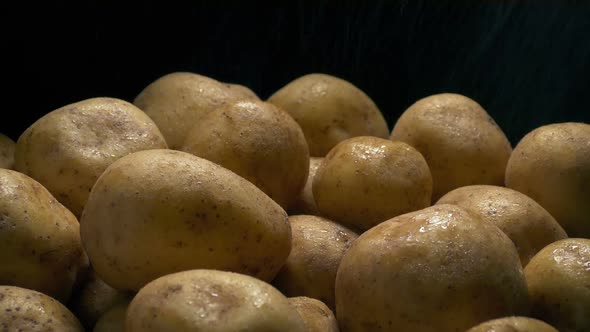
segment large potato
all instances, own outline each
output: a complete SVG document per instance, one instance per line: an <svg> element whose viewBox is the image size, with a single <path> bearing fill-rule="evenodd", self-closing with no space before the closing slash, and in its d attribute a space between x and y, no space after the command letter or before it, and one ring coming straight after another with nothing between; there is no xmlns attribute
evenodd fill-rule
<svg viewBox="0 0 590 332"><path fill-rule="evenodd" d="M267 283L249 276L229 272L209 270L191 270L164 276L151 282L141 289L128 307L126 325L126 332L175 331L196 331L219 332L239 331L248 332L307 332L305 326L297 312L289 303L286 297Z"/></svg>
<svg viewBox="0 0 590 332"><path fill-rule="evenodd" d="M11 169L14 164L15 142L7 136L0 134L0 168Z"/></svg>
<svg viewBox="0 0 590 332"><path fill-rule="evenodd" d="M506 172L506 186L519 191L531 197L547 210L561 225L570 237L577 237L590 238L590 125L582 123L560 123L540 127L527 134L517 145L509 160Z"/></svg>
<svg viewBox="0 0 590 332"><path fill-rule="evenodd" d="M309 171L307 180L303 188L299 194L296 201L293 209L295 213L302 214L319 215L319 212L313 196L312 187L313 180L318 169L322 162L324 158L316 157L311 157L309 163Z"/></svg>
<svg viewBox="0 0 590 332"><path fill-rule="evenodd" d="M135 153L122 158L114 163L102 174L93 189L81 220L81 232L83 244L98 275L108 284L117 289L138 290L152 280L166 274L196 268L206 268L233 271L252 275L266 281L272 280L286 260L291 248L291 230L285 211L254 185L230 171L209 161L184 152L169 150L149 150Z"/></svg>
<svg viewBox="0 0 590 332"><path fill-rule="evenodd" d="M80 240L78 220L62 205L40 184L31 178L15 171L0 169L0 284L18 286L40 291L65 302L69 297L79 272L87 266L87 260Z"/></svg>
<svg viewBox="0 0 590 332"><path fill-rule="evenodd" d="M559 332L559 331L542 321L536 319L525 317L506 317L488 321L480 324L468 330L467 332Z"/></svg>
<svg viewBox="0 0 590 332"><path fill-rule="evenodd" d="M99 176L112 162L123 156L133 152L149 149L166 148L164 139L155 124L139 109L126 101L110 98L93 98L65 106L49 113L38 120L21 135L16 145L15 169L30 176L45 186L56 198L76 215L80 216L92 187Z"/></svg>
<svg viewBox="0 0 590 332"><path fill-rule="evenodd" d="M549 244L568 237L563 229L547 211L532 199L521 193L514 190L502 187L486 185L475 185L458 188L444 195L436 204L455 204L475 214L483 220L493 224L501 229L513 242L518 250L523 268L535 254Z"/></svg>
<svg viewBox="0 0 590 332"><path fill-rule="evenodd" d="M84 330L73 314L69 310L56 300L40 292L14 286L0 286L0 328L4 331L16 331L39 332L55 331L66 332L83 332Z"/></svg>
<svg viewBox="0 0 590 332"><path fill-rule="evenodd" d="M292 206L306 182L309 165L309 153L305 139L300 127L288 114L271 104L257 100L243 100L227 105L202 116L199 122L189 132L181 150L214 162L234 172L250 181L286 209Z"/></svg>
<svg viewBox="0 0 590 332"><path fill-rule="evenodd" d="M432 178L427 164L423 157L416 149L402 142L395 142L375 137L362 136L348 139L335 146L325 158L316 173L312 187L313 195L319 211L322 215L354 229L366 230L383 221L401 214L421 209L430 205L432 189Z"/></svg>
<svg viewBox="0 0 590 332"><path fill-rule="evenodd" d="M590 239L576 239L572 238L558 241L547 246L534 256L524 270L530 293L532 305L532 316L550 323L562 332L577 332L590 331Z"/></svg>
<svg viewBox="0 0 590 332"><path fill-rule="evenodd" d="M387 139L388 133L387 124L381 113L373 101L362 91L350 83L339 78L323 74L310 74L301 77L291 82L273 94L267 101L287 111L299 124L303 130L312 156L323 157L337 144L346 139L357 136L375 136Z"/></svg>
<svg viewBox="0 0 590 332"><path fill-rule="evenodd" d="M382 223L362 234L345 254L341 262L336 279L336 313L342 331L452 332L465 330L479 323L493 318L527 313L528 305L527 287L517 252L512 242L499 228L476 218L458 206L450 205L438 205L403 215Z"/></svg>
<svg viewBox="0 0 590 332"><path fill-rule="evenodd" d="M288 299L291 306L292 306L297 310L305 325L308 332L337 332L339 331L336 319L332 311L323 303L319 300L307 297L293 297Z"/></svg>
<svg viewBox="0 0 590 332"><path fill-rule="evenodd" d="M305 296L315 298L320 300L333 309L335 304L334 293L336 274L343 255L358 235L345 227L324 218L308 215L289 216L292 230L292 248L287 260L274 281L273 284L287 296Z"/></svg>
<svg viewBox="0 0 590 332"><path fill-rule="evenodd" d="M405 142L411 145L421 152L430 167L434 183L433 192L433 200L435 201L447 192L459 187L476 184L503 185L505 168L511 152L511 146L506 136L484 109L475 101L462 95L445 93L429 96L418 101L409 107L398 120L391 134L391 139Z"/></svg>

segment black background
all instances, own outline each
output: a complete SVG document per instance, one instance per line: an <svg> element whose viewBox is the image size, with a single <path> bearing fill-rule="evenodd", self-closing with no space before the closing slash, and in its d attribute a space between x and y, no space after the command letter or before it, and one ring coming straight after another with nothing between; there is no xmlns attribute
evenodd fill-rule
<svg viewBox="0 0 590 332"><path fill-rule="evenodd" d="M146 1L139 3L92 1L54 1L44 4L21 2L18 7L4 12L9 16L4 41L6 94L0 130L15 139L39 117L61 106L87 98L102 96L116 97L131 101L147 84L165 74L175 71L191 71L224 81L244 84L264 98L294 78L312 72L328 73L348 80L363 90L375 101L386 117L391 127L401 112L419 98L441 92L462 93L478 101L496 120L514 144L527 132L541 125L553 122L578 121L590 122L590 106L587 101L590 90L590 6L588 2L488 1L278 1L271 4L253 1L193 1L185 4L157 1Z"/></svg>

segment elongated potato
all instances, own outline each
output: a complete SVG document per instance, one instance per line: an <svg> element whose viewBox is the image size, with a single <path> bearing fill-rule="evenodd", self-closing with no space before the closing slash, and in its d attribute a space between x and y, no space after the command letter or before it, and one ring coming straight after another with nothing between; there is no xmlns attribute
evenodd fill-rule
<svg viewBox="0 0 590 332"><path fill-rule="evenodd" d="M11 169L14 164L15 142L7 136L0 134L0 168Z"/></svg>
<svg viewBox="0 0 590 332"><path fill-rule="evenodd" d="M290 304L296 309L304 322L308 332L337 332L339 331L336 319L332 311L322 302L316 299L305 297L293 297L288 299Z"/></svg>

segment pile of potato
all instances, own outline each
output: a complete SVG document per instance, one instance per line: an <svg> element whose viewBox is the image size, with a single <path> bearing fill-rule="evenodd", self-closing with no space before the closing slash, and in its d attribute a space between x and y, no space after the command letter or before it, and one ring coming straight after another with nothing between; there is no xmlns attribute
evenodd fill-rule
<svg viewBox="0 0 590 332"><path fill-rule="evenodd" d="M487 331L554 332L590 332L590 125L582 123L549 124L531 131L513 150L503 131L477 102L459 94L438 94L418 100L401 115L391 132L375 103L353 84L330 75L312 74L295 79L264 101L248 88L187 72L165 75L147 86L132 103L114 98L94 98L61 107L36 121L15 142L0 135L0 331L260 331L309 331L483 332Z"/></svg>

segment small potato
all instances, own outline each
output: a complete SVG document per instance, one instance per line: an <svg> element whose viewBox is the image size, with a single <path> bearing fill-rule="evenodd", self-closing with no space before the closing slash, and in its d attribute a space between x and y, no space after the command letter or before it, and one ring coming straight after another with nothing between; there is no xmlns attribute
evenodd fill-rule
<svg viewBox="0 0 590 332"><path fill-rule="evenodd" d="M550 323L562 332L577 332L590 331L590 239L572 238L554 242L543 249L531 259L524 271L528 285L532 303L532 316Z"/></svg>
<svg viewBox="0 0 590 332"><path fill-rule="evenodd" d="M542 321L526 317L508 317L504 318L501 318L488 321L478 325L468 330L467 332L559 332L559 331Z"/></svg>
<svg viewBox="0 0 590 332"><path fill-rule="evenodd" d="M15 169L30 176L42 184L64 205L78 217L80 216L92 187L102 172L113 162L123 156L133 152L149 149L166 148L164 139L156 126L145 113L131 104L122 100L110 98L93 98L65 106L49 113L38 120L21 135L16 146Z"/></svg>
<svg viewBox="0 0 590 332"><path fill-rule="evenodd" d="M561 225L570 237L590 238L590 124L578 123L559 123L540 127L527 134L517 145L509 160L506 172L506 186L519 191L531 197L547 210Z"/></svg>
<svg viewBox="0 0 590 332"><path fill-rule="evenodd" d="M299 193L305 184L309 168L309 153L303 132L297 123L285 112L268 103L257 100L241 100L203 115L197 125L189 131L181 150L214 162L232 171L253 183L285 209L293 205Z"/></svg>
<svg viewBox="0 0 590 332"><path fill-rule="evenodd" d="M484 109L475 101L462 95L445 93L429 96L418 101L409 107L398 120L391 134L391 139L406 142L418 150L425 158L432 173L434 183L433 190L433 201L437 200L446 193L456 188L469 185L480 184L503 185L505 168L511 152L511 146L506 136Z"/></svg>
<svg viewBox="0 0 590 332"><path fill-rule="evenodd" d="M14 164L15 142L7 136L0 134L0 168L11 169Z"/></svg>
<svg viewBox="0 0 590 332"><path fill-rule="evenodd" d="M235 98L240 99L253 99L258 100L260 99L257 94L247 87L239 84L225 83L225 85L235 97Z"/></svg>
<svg viewBox="0 0 590 332"><path fill-rule="evenodd" d="M40 291L64 302L69 298L79 272L87 267L87 259L82 247L79 232L79 224L75 216L62 205L40 184L31 178L15 171L0 169L0 284L18 286Z"/></svg>
<svg viewBox="0 0 590 332"><path fill-rule="evenodd" d="M484 221L499 227L513 242L518 250L523 268L535 254L549 244L568 237L566 233L550 214L532 199L521 193L514 190L502 187L485 185L476 185L458 188L444 195L436 204L452 204L457 205L473 213Z"/></svg>
<svg viewBox="0 0 590 332"><path fill-rule="evenodd" d="M339 331L336 319L333 313L325 304L318 300L307 297L293 297L288 299L291 306L295 307L303 321L307 329L307 332L337 332Z"/></svg>
<svg viewBox="0 0 590 332"><path fill-rule="evenodd" d="M343 255L358 235L345 227L324 218L308 215L289 216L292 230L292 248L289 257L273 282L276 287L287 296L305 296L319 299L332 309L334 308L334 288L337 270Z"/></svg>
<svg viewBox="0 0 590 332"><path fill-rule="evenodd" d="M164 276L151 282L141 289L128 307L126 325L126 332L175 331L196 331L219 332L237 331L252 332L272 332L277 331L302 332L307 331L303 322L296 310L289 303L286 297L267 283L249 276L229 272L210 270L191 270Z"/></svg>
<svg viewBox="0 0 590 332"><path fill-rule="evenodd" d="M362 91L347 81L333 76L322 74L310 74L301 77L291 82L273 94L267 101L287 111L300 125L305 135L309 148L311 156L323 157L338 143L349 138L357 136L372 136L387 138L388 134L387 124L383 116L373 101Z"/></svg>
<svg viewBox="0 0 590 332"><path fill-rule="evenodd" d="M74 315L64 306L54 299L40 292L14 286L0 286L0 329L3 331L16 331L39 332L53 331L68 332L83 332L84 330Z"/></svg>
<svg viewBox="0 0 590 332"><path fill-rule="evenodd" d="M150 281L167 274L195 268L203 268L234 271L251 275L266 281L272 280L286 260L291 248L291 231L286 212L271 199L251 183L219 165L184 152L169 150L151 150L134 153L119 159L105 171L94 186L80 223L82 240L94 269L101 279L116 289L138 290Z"/></svg>
<svg viewBox="0 0 590 332"><path fill-rule="evenodd" d="M125 303L114 306L103 314L97 322L92 331L95 332L125 332L125 325L126 315L128 303Z"/></svg>
<svg viewBox="0 0 590 332"><path fill-rule="evenodd" d="M432 178L426 162L420 153L412 147L402 142L395 142L375 137L362 136L348 139L335 146L325 158L316 173L312 187L313 195L319 211L324 216L354 229L366 230L390 218L409 212L424 208L430 205L432 189Z"/></svg>
<svg viewBox="0 0 590 332"><path fill-rule="evenodd" d="M380 331L447 332L463 331L479 323L493 318L528 313L528 301L527 287L517 252L512 242L500 229L473 216L458 206L450 205L437 205L422 210L402 215L377 225L360 236L345 254L338 270L336 281L336 311L340 329L347 332L362 331Z"/></svg>
<svg viewBox="0 0 590 332"><path fill-rule="evenodd" d="M309 171L307 180L304 187L301 192L300 192L293 209L295 214L302 214L319 215L319 211L316 204L313 196L312 187L313 180L318 169L324 158L315 157L311 157L309 163Z"/></svg>

